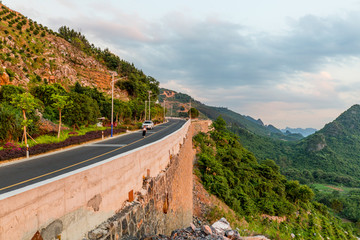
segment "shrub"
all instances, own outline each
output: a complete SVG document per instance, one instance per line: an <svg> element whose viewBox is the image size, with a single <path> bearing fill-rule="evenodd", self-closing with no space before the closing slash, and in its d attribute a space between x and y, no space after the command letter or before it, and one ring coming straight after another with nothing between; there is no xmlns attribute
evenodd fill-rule
<svg viewBox="0 0 360 240"><path fill-rule="evenodd" d="M6 150L15 150L20 151L21 149L19 145L15 143L9 142L7 142L7 143L3 145L3 149Z"/></svg>

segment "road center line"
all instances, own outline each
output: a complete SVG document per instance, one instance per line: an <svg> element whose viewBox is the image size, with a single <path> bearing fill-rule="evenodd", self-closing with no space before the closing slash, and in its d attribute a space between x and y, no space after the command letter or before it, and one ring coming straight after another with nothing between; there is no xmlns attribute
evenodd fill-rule
<svg viewBox="0 0 360 240"><path fill-rule="evenodd" d="M87 144L89 145L84 145L84 147L122 147L128 145L126 144Z"/></svg>

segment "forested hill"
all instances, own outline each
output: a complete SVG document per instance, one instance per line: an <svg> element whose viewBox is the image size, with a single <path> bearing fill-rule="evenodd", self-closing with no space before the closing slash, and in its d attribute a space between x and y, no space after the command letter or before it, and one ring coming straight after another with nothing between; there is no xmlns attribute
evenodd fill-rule
<svg viewBox="0 0 360 240"><path fill-rule="evenodd" d="M350 176L360 181L360 105L354 105L330 123L326 124L324 128L300 142L298 148L302 153L297 160L297 166L305 166L309 169L318 169L327 172L339 173L345 176ZM346 184L346 179L343 179L344 183Z"/></svg>
<svg viewBox="0 0 360 240"><path fill-rule="evenodd" d="M243 221L239 227L242 232L255 232L267 235L272 239L356 239L350 224L344 224L329 213L325 206L312 200L314 193L307 185L301 185L296 181L289 181L280 173L279 168L273 160L267 160L259 164L253 154L241 146L236 135L230 132L226 127L226 123L222 118L218 118L212 125L212 130L207 134L201 133L194 137L194 141L199 150L195 171L208 191L217 196L230 206Z"/></svg>
<svg viewBox="0 0 360 240"><path fill-rule="evenodd" d="M333 121L325 125L324 128L309 136L299 141L290 142L278 141L250 133L239 128L231 128L234 132L238 134L243 145L255 153L258 158L262 160L269 158L275 160L282 168L282 172L290 178L299 180L303 183L311 183L315 182L326 183L341 184L349 186L360 186L360 105L354 105Z"/></svg>
<svg viewBox="0 0 360 240"><path fill-rule="evenodd" d="M159 100L161 101L166 100L167 109L172 108L173 115L180 115L185 112L186 113L189 109L191 100L192 107L196 108L200 111L200 115L214 120L221 115L228 125L243 129L252 133L256 134L260 136L265 136L269 137L273 139L286 140L297 140L303 138L301 134L282 133L281 131L272 125L264 125L261 119L256 120L249 116L245 116L235 112L227 108L221 107L216 107L208 106L194 99L190 96L186 94L180 93L167 89L161 88Z"/></svg>

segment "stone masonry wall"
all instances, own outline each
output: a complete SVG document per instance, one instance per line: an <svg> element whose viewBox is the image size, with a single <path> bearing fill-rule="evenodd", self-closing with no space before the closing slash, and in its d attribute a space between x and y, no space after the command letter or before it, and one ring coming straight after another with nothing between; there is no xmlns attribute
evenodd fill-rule
<svg viewBox="0 0 360 240"><path fill-rule="evenodd" d="M195 156L195 151L192 147L192 138L193 134L199 131L207 132L210 122L198 121L200 122L193 122L188 132L187 137L181 146L180 151L176 156L172 155L170 162L166 169L155 177L144 177L142 190L135 193L135 200L131 202L127 201L119 212L93 230L88 233L88 240L102 240L109 239L109 240L134 238L139 239L146 236L160 234L169 235L173 230L189 226L192 221L193 198L192 197L192 180L193 160Z"/></svg>

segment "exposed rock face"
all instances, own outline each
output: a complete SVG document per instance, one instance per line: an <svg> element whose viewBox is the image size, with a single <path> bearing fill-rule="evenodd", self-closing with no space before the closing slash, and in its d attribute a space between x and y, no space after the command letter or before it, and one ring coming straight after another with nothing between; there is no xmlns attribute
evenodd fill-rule
<svg viewBox="0 0 360 240"><path fill-rule="evenodd" d="M5 85L11 84L10 83L9 76L5 73L7 72L2 72L4 73L0 74L0 86Z"/></svg>
<svg viewBox="0 0 360 240"><path fill-rule="evenodd" d="M320 151L326 147L327 146L325 138L326 137L322 134L317 134L319 135L315 135L310 138L309 139L308 144L307 151L312 152L316 152Z"/></svg>

